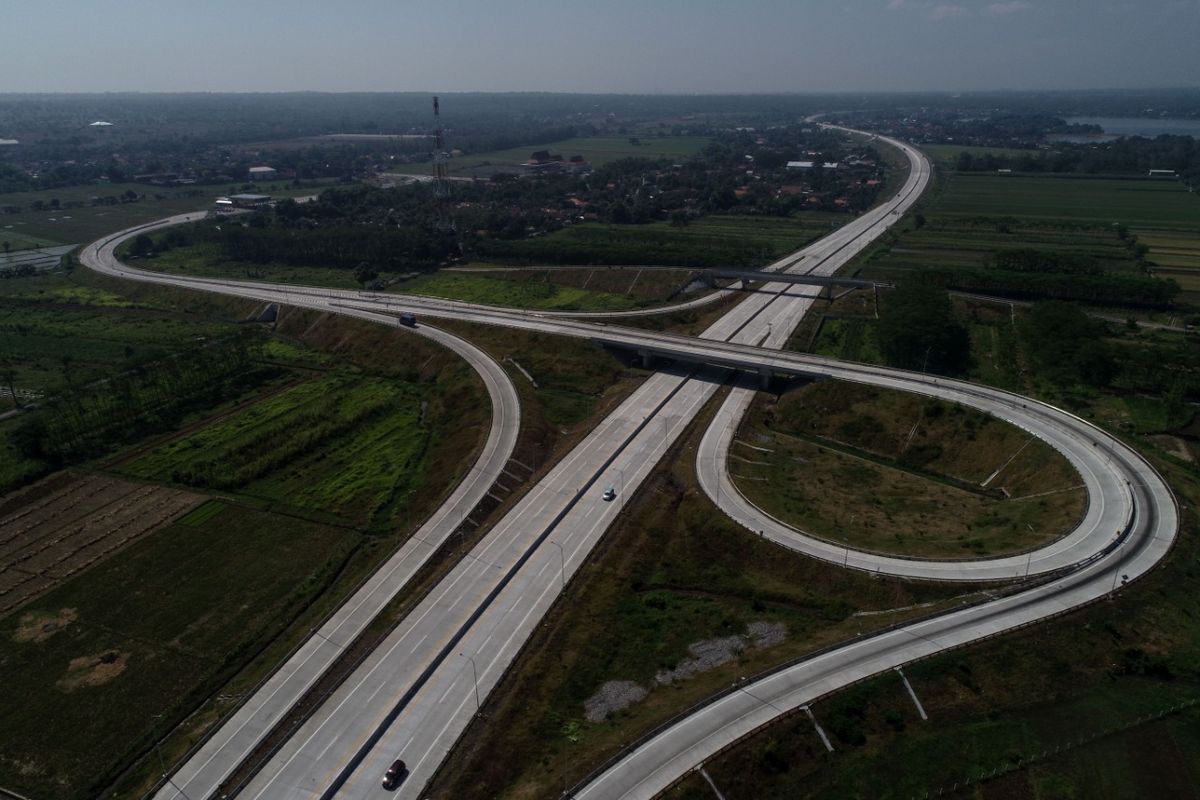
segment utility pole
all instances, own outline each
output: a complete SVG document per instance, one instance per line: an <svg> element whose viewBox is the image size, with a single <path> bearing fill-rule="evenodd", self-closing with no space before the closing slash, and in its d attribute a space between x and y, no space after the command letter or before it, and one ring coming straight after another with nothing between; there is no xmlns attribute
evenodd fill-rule
<svg viewBox="0 0 1200 800"><path fill-rule="evenodd" d="M447 160L448 154L445 149L443 130L440 120L440 106L438 97L434 95L433 100L434 132L433 131L434 149L432 153L435 215L435 226L440 230L449 230L453 229L448 210L449 188Z"/></svg>

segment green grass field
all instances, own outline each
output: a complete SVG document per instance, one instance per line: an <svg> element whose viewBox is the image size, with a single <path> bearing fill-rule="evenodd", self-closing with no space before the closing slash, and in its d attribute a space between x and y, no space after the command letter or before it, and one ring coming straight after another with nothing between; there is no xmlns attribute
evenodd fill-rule
<svg viewBox="0 0 1200 800"><path fill-rule="evenodd" d="M630 270L554 268L545 270L490 270L486 273L472 272L441 272L394 284L388 288L392 291L448 298L500 306L548 310L617 311L649 306L667 299L694 273L682 270Z"/></svg>
<svg viewBox="0 0 1200 800"><path fill-rule="evenodd" d="M287 505L337 515L357 525L388 524L407 491L415 484L428 442L428 430L421 425L421 396L415 385L400 380L335 373L296 386L193 433L157 447L124 467L126 474L147 479L171 480L188 486L233 491Z"/></svg>
<svg viewBox="0 0 1200 800"><path fill-rule="evenodd" d="M775 517L822 538L879 552L935 558L1001 554L1038 546L1068 531L1082 512L1085 500L1078 477L1062 456L1024 432L979 412L902 393L825 380L788 393L776 404L760 397L740 431L729 461L734 481L749 499Z"/></svg>
<svg viewBox="0 0 1200 800"><path fill-rule="evenodd" d="M302 267L282 264L255 264L224 259L219 245L199 244L186 247L178 247L147 259L134 259L129 262L141 268L172 274L216 277L348 289L360 288L351 270L324 268L317 266ZM393 276L384 272L380 277L386 281ZM128 250L128 243L123 249Z"/></svg>
<svg viewBox="0 0 1200 800"><path fill-rule="evenodd" d="M945 169L953 169L961 152L967 152L976 157L991 155L998 157L1010 156L1018 158L1025 155L1037 154L1036 150L1017 149L947 144L923 144L920 148L931 157L937 165Z"/></svg>
<svg viewBox="0 0 1200 800"><path fill-rule="evenodd" d="M18 241L41 244L85 244L114 231L180 213L202 210L210 206L216 197L229 193L230 186L157 187L144 184L96 184L33 192L21 192L0 195L0 206L20 206L25 210L15 214L0 214L0 239L12 240L15 250ZM303 188L293 188L282 182L258 184L254 191L278 197L292 197L318 193L322 188L335 184L330 180L308 182ZM146 196L137 202L112 205L91 205L92 197L119 196L128 190ZM49 204L54 198L63 203L82 202L84 207L52 211L33 211L30 206L37 199Z"/></svg>
<svg viewBox="0 0 1200 800"><path fill-rule="evenodd" d="M778 218L729 215L708 215L680 228L663 222L641 225L584 224L563 229L544 237L514 241L481 242L479 248L485 260L514 264L642 264L695 267L746 266L764 266L772 260L800 248L848 219L844 214L806 213L790 218Z"/></svg>
<svg viewBox="0 0 1200 800"><path fill-rule="evenodd" d="M152 290L136 298L116 291L120 285L81 270L68 274L56 272L0 281L0 357L13 371L15 388L30 393L23 402L61 390L67 383L67 371L77 387L202 344L205 340L234 333L236 326L214 314L172 307ZM0 420L0 490L14 486L47 469L45 463L22 456L12 445L8 434L21 424L20 416ZM0 412L11 410L14 404L7 385L0 392Z"/></svg>
<svg viewBox="0 0 1200 800"><path fill-rule="evenodd" d="M711 140L707 137L677 136L641 137L638 145L631 144L628 137L583 137L545 144L521 146L504 150L464 155L448 161L448 173L453 176L471 176L477 174L488 174L498 168L516 169L529 158L533 151L548 150L565 158L580 155L595 167L625 158L668 159L681 160L699 153ZM432 165L425 163L404 165L396 168L395 172L406 174L429 174Z"/></svg>
<svg viewBox="0 0 1200 800"><path fill-rule="evenodd" d="M360 535L293 518L277 517L243 508L212 503L71 580L8 619L0 627L0 659L7 689L0 695L0 774L5 787L37 797L94 798L155 731L162 734L219 684L248 652L268 641L326 585L361 539ZM77 620L41 641L23 639L18 630L39 620L58 617L68 609Z"/></svg>
<svg viewBox="0 0 1200 800"><path fill-rule="evenodd" d="M912 269L966 270L991 268L996 251L1028 249L1086 259L1108 274L1143 275L1130 241L1119 237L1120 226L1125 226L1147 250L1146 263L1159 277L1175 279L1184 289L1183 302L1200 301L1200 284L1192 273L1200 270L1200 198L1175 181L1059 176L1055 177L946 172L925 203L926 225L901 229L858 262L858 271L866 277L901 281Z"/></svg>
<svg viewBox="0 0 1200 800"><path fill-rule="evenodd" d="M1177 182L1142 179L1106 179L955 173L946 192L938 199L936 212L942 215L1029 218L1058 222L1123 223L1133 228L1196 230L1200 214L1200 199Z"/></svg>
<svg viewBox="0 0 1200 800"><path fill-rule="evenodd" d="M64 357L68 357L73 380L80 385L105 376L135 360L160 357L170 352L194 346L206 339L229 333L233 327L216 322L202 322L163 310L135 306L105 293L61 287L49 290L34 303L0 295L0 349L16 368L18 387L41 392L56 390L64 385ZM17 280L39 280L39 278L9 280L0 285L0 292Z"/></svg>

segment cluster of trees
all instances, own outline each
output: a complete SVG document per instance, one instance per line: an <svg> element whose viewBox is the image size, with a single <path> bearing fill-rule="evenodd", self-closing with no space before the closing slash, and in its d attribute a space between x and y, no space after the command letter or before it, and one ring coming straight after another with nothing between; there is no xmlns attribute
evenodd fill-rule
<svg viewBox="0 0 1200 800"><path fill-rule="evenodd" d="M1021 327L1022 340L1033 370L1042 377L1060 386L1082 384L1107 387L1115 375L1116 365L1111 346L1104 339L1107 327L1103 321L1090 317L1077 304L1059 301L1048 301L1035 304L1024 318Z"/></svg>
<svg viewBox="0 0 1200 800"><path fill-rule="evenodd" d="M1039 377L1062 388L1084 386L1150 393L1164 398L1170 404L1184 410L1187 400L1200 394L1200 350L1191 343L1139 342L1135 344L1125 344L1112 337L1109 323L1089 316L1078 305L1059 301L1048 301L1034 304L1021 322L1020 330L1024 349L1029 357L1030 366Z"/></svg>
<svg viewBox="0 0 1200 800"><path fill-rule="evenodd" d="M1019 322L1018 332L1029 370L1040 380L1064 390L1085 387L1152 394L1163 398L1185 418L1189 415L1187 403L1200 396L1200 350L1191 342L1122 341L1114 337L1111 323L1088 315L1079 304L1058 300L1047 300L1033 304ZM883 296L876 334L884 362L896 367L954 375L964 373L970 362L969 333L957 318L943 288L910 281Z"/></svg>
<svg viewBox="0 0 1200 800"><path fill-rule="evenodd" d="M1050 299L1076 301L1107 306L1153 308L1169 308L1180 291L1177 282L1134 274L1087 274L1063 272L1051 273L1004 269L985 269L955 268L923 270L917 277L919 281L948 289L1022 299Z"/></svg>
<svg viewBox="0 0 1200 800"><path fill-rule="evenodd" d="M36 267L32 264L24 263L0 269L0 279L6 279L24 277L35 275L37 271Z"/></svg>
<svg viewBox="0 0 1200 800"><path fill-rule="evenodd" d="M887 364L901 368L955 375L963 373L970 363L970 342L967 328L954 316L948 292L944 288L918 281L906 281L882 298L877 333L881 354Z"/></svg>
<svg viewBox="0 0 1200 800"><path fill-rule="evenodd" d="M262 365L261 350L262 338L255 329L118 374L89 385L75 385L69 363L63 364L69 386L30 414L10 434L10 442L25 456L60 464L99 454L133 437L171 428L188 411L213 405L264 380L275 371Z"/></svg>
<svg viewBox="0 0 1200 800"><path fill-rule="evenodd" d="M145 258L179 247L205 244L215 246L223 259L261 264L274 263L295 266L313 266L360 271L372 281L380 271L431 270L459 251L459 240L455 231L439 229L434 223L432 195L427 187L420 186L397 190L357 187L325 191L316 202L301 205L285 199L272 212L258 213L241 218L205 221L191 226L174 228L157 237L138 235L131 244L130 254Z"/></svg>
<svg viewBox="0 0 1200 800"><path fill-rule="evenodd" d="M475 243L474 249L479 255L509 262L568 264L648 264L674 265L701 268L728 266L758 266L773 255L773 251L763 251L761 244L745 237L727 236L681 236L671 229L610 225L601 227L580 227L571 229L551 238L534 238L521 241L481 240Z"/></svg>
<svg viewBox="0 0 1200 800"><path fill-rule="evenodd" d="M1150 169L1174 170L1183 180L1194 182L1200 178L1200 142L1189 136L1163 135L1154 138L1123 137L1113 141L1084 144L1059 143L1051 150L1032 150L1019 154L974 154L964 151L956 159L956 170L990 172L1000 169L1036 173L1121 174L1146 175Z"/></svg>

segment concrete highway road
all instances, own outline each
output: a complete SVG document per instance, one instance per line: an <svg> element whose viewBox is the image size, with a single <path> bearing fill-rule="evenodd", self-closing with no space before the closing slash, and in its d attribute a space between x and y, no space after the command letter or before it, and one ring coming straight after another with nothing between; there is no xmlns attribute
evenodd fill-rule
<svg viewBox="0 0 1200 800"><path fill-rule="evenodd" d="M244 797L362 797L383 795L378 778L396 756L404 756L412 773L396 796L416 797L474 713L477 694L486 697L571 574L585 558L638 483L648 475L671 442L718 387L714 377L659 373L645 383L552 471L442 583L287 744L247 787ZM750 296L704 334L717 341L759 343L769 334L784 337L809 306L810 298L769 286L766 292ZM796 265L831 273L860 249L864 237L882 230L896 218L889 207L864 216L777 267ZM544 315L522 315L524 326L556 332L563 323ZM906 200L916 196L928 175L916 156ZM618 500L610 505L599 497L607 484L616 487ZM443 313L473 320L489 311L469 316L459 303ZM594 334L598 326L578 325Z"/></svg>
<svg viewBox="0 0 1200 800"><path fill-rule="evenodd" d="M417 797L441 759L471 719L477 702L493 687L573 571L578 568L618 510L718 385L712 373L673 372L655 374L574 450L475 548L289 742L242 794L247 797L382 796L379 779L392 758L404 756L413 772L395 796ZM593 338L695 358L710 364L826 374L942 396L996 413L1069 451L1072 463L1085 468L1091 500L1089 533L1073 536L1079 548L1038 555L1037 572L1068 567L1072 558L1088 554L1090 564L1031 592L1055 586L1059 589L1024 601L999 601L919 624L952 626L893 635L862 651L861 642L821 657L833 665L814 686L826 686L839 675L879 669L889 658L907 660L924 654L922 647L950 647L1067 607L1096 594L1112 570L1133 577L1162 555L1174 534L1174 506L1164 484L1137 456L1069 414L1003 392L937 378L762 349L783 342L813 301L796 287L768 286L748 297L697 339L428 299L365 296L361 293L153 275L105 262L101 269L130 277L333 310L385 315L399 303L425 317L449 317ZM723 737L742 735L741 720L756 721L772 707L759 703L751 714L726 696L676 731L652 742L582 791L596 797L649 796L722 746ZM900 143L913 167L900 196L773 267L829 275L893 222L926 185L929 163ZM971 579L1015 577L1015 565L989 565ZM777 693L779 707L814 690L793 683ZM852 567L894 569L856 553ZM736 409L728 406L712 437L735 421ZM599 493L612 483L618 499L605 504ZM950 572L958 571L983 562L958 562Z"/></svg>

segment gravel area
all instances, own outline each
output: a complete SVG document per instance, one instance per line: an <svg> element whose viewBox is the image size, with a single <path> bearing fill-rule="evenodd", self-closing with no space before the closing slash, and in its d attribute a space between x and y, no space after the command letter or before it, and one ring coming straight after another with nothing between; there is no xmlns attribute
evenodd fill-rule
<svg viewBox="0 0 1200 800"><path fill-rule="evenodd" d="M585 718L592 723L604 721L610 714L618 712L629 706L642 700L649 692L639 684L629 681L608 681L602 685L598 691L585 702Z"/></svg>
<svg viewBox="0 0 1200 800"><path fill-rule="evenodd" d="M764 649L782 643L786 637L786 627L783 623L760 621L750 623L747 627L747 633L754 647Z"/></svg>
<svg viewBox="0 0 1200 800"><path fill-rule="evenodd" d="M688 648L691 657L680 661L673 669L660 671L654 676L653 686L667 686L734 660L748 648L765 649L781 643L787 636L786 625L776 622L759 621L748 624L745 634L703 640L690 644ZM643 700L651 689L631 681L613 680L605 683L584 703L586 720L594 723L603 721L613 714Z"/></svg>
<svg viewBox="0 0 1200 800"><path fill-rule="evenodd" d="M660 685L668 685L677 681L686 679L696 674L726 663L736 658L747 647L747 637L740 635L698 641L689 645L688 649L693 658L683 660L673 669L659 671L655 677L655 682Z"/></svg>

